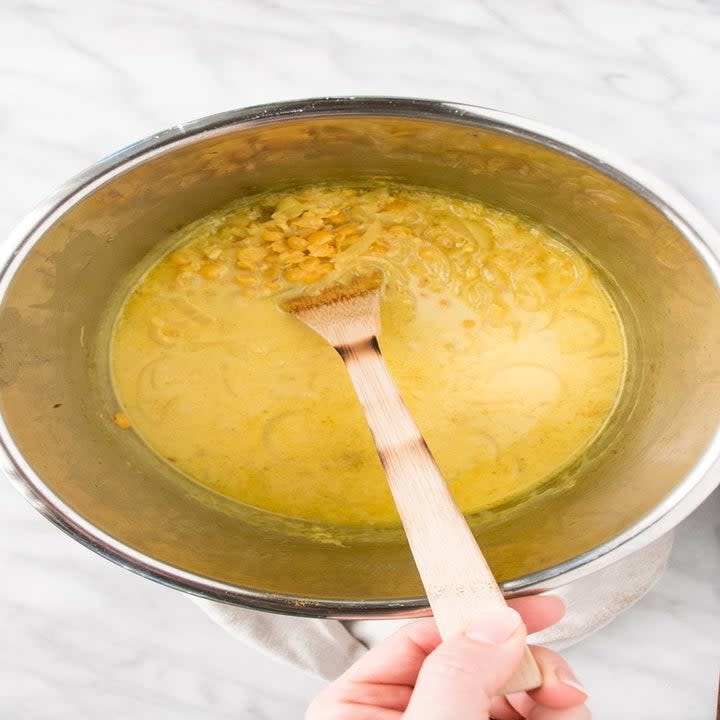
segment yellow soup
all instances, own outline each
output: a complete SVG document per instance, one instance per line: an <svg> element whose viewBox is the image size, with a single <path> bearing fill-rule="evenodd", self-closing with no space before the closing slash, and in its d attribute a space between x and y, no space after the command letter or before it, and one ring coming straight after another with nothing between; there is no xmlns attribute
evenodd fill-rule
<svg viewBox="0 0 720 720"><path fill-rule="evenodd" d="M619 315L596 273L576 250L515 216L472 202L399 186L363 188L319 187L247 199L197 222L180 232L173 251L149 268L129 296L116 323L110 355L114 382L122 410L115 419L120 426L131 426L149 446L193 480L247 505L297 518L346 526L393 523L397 518L370 435L339 356L322 339L278 307L281 299L337 280L349 271L377 267L384 273L381 346L392 374L463 511L471 512L517 500L558 475L598 435L616 403L624 377L626 350Z"/></svg>

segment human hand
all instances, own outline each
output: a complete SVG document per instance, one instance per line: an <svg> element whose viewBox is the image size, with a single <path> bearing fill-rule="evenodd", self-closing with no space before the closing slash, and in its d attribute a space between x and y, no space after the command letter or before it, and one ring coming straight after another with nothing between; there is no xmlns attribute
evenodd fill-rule
<svg viewBox="0 0 720 720"><path fill-rule="evenodd" d="M556 623L564 614L564 605L558 598L537 596L508 601L512 608L481 614L464 633L442 642L432 617L411 623L371 650L315 698L307 710L306 720L489 720L590 720L591 716L584 703L587 697L563 659L552 651L535 646L532 650L543 676L543 685L538 689L502 697L495 694L509 679L522 658L526 632L535 632Z"/></svg>

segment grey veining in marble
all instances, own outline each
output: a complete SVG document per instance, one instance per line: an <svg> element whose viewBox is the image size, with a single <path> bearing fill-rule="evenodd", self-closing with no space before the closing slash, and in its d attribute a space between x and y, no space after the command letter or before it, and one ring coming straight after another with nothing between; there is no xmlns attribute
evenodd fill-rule
<svg viewBox="0 0 720 720"><path fill-rule="evenodd" d="M4 0L0 5L0 239L34 203L91 162L155 130L224 109L280 99L343 94L387 94L434 97L500 108L569 130L646 167L684 193L714 223L720 226L720 81L720 2L695 0L515 0L414 0L303 0L127 0L121 3L99 3L88 0ZM10 720L66 720L98 716L111 720L152 717L161 720L250 718L280 720L298 717L320 683L242 646L223 633L182 596L115 567L71 541L34 512L7 483L0 483L0 631L0 718ZM680 528L669 570L651 594L612 624L567 653L591 693L596 718L712 720L717 686L718 528L720 497L717 493Z"/></svg>

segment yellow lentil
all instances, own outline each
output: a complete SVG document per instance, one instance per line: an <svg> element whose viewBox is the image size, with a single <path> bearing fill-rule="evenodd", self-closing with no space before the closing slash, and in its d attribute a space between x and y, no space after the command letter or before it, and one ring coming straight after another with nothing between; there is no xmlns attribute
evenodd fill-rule
<svg viewBox="0 0 720 720"><path fill-rule="evenodd" d="M262 239L267 242L272 242L284 239L284 232L279 229L265 229L262 234Z"/></svg>
<svg viewBox="0 0 720 720"><path fill-rule="evenodd" d="M287 238L287 244L290 249L297 250L304 250L308 244L308 240L300 236L294 235Z"/></svg>
<svg viewBox="0 0 720 720"><path fill-rule="evenodd" d="M206 263L200 267L198 273L204 278L208 280L215 280L220 278L224 273L226 269L224 265L217 263Z"/></svg>
<svg viewBox="0 0 720 720"><path fill-rule="evenodd" d="M170 255L170 260L174 265L179 266L183 266L191 264L193 258L191 254L186 250L177 250Z"/></svg>
<svg viewBox="0 0 720 720"><path fill-rule="evenodd" d="M307 240L310 245L318 245L326 243L333 239L333 233L327 230L318 230L311 233L307 236Z"/></svg>
<svg viewBox="0 0 720 720"><path fill-rule="evenodd" d="M125 413L121 412L116 412L113 417L114 422L119 428L124 429L129 429L132 424L130 419Z"/></svg>

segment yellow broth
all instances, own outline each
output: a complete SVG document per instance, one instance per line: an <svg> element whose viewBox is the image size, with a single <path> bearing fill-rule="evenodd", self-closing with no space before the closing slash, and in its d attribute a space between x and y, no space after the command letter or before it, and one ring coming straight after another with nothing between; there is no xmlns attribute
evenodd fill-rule
<svg viewBox="0 0 720 720"><path fill-rule="evenodd" d="M570 464L598 434L615 406L625 376L626 350L620 318L595 269L572 247L513 215L470 201L400 186L357 188L324 186L246 199L192 224L178 234L173 250L150 267L129 295L115 325L111 347L111 367L120 409L118 425L132 428L154 450L191 479L219 493L257 508L316 522L350 526L394 523L398 519L364 419L338 354L318 336L279 308L280 299L337 281L352 272L374 267L384 272L381 347L402 394L463 511L473 512L520 499Z"/></svg>

